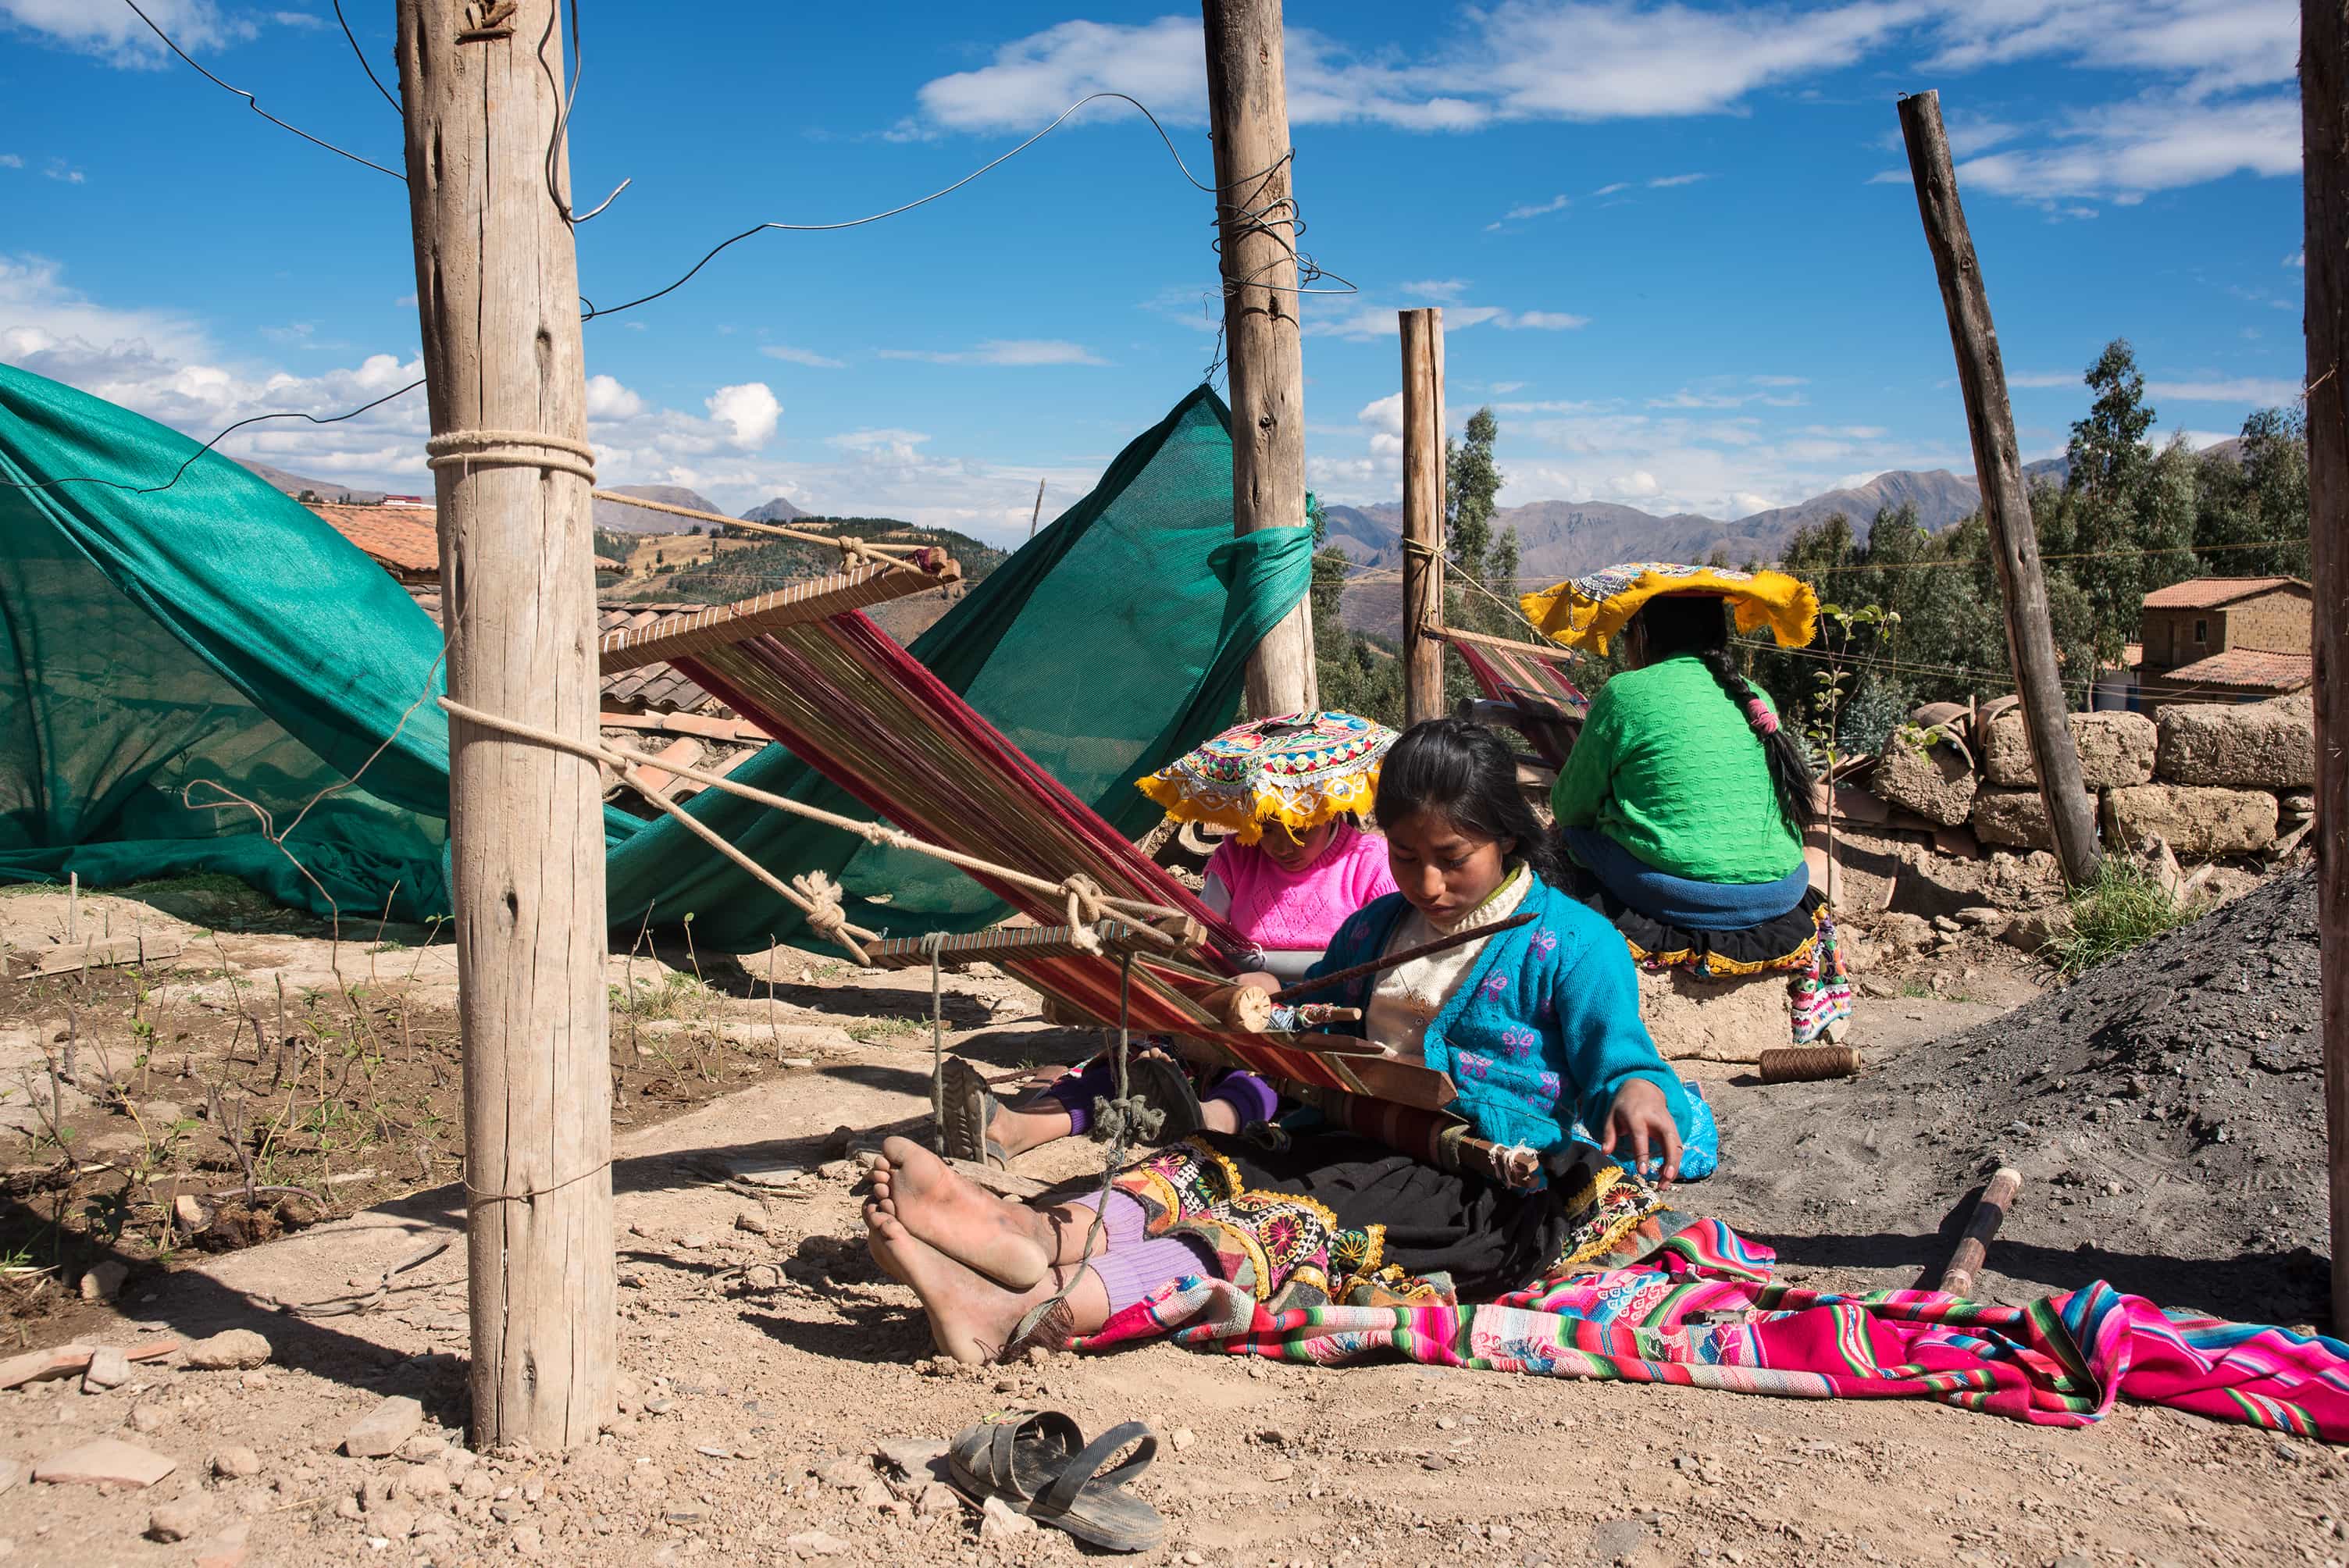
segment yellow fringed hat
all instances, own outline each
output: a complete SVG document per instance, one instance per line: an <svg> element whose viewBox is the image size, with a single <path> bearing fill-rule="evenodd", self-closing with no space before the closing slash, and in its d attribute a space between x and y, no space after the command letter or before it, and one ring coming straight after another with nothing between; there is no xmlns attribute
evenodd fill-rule
<svg viewBox="0 0 2349 1568"><path fill-rule="evenodd" d="M1520 605L1537 629L1557 642L1605 654L1611 640L1651 598L1673 594L1717 594L1731 602L1738 631L1751 634L1767 625L1779 647L1798 647L1809 644L1816 634L1817 598L1811 585L1785 573L1767 570L1751 573L1733 569L1658 562L1631 562L1611 566L1521 597Z"/></svg>
<svg viewBox="0 0 2349 1568"><path fill-rule="evenodd" d="M1277 820L1301 833L1346 813L1368 814L1373 806L1380 763L1397 732L1373 721L1344 712L1326 711L1250 720L1221 733L1161 770L1137 780L1137 787L1177 821L1205 823L1234 830L1244 844L1258 841L1265 822Z"/></svg>

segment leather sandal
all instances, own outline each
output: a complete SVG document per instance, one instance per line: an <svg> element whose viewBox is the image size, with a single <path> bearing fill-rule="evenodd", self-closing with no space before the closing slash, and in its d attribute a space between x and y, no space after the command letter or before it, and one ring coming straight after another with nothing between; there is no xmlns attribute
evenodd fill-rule
<svg viewBox="0 0 2349 1568"><path fill-rule="evenodd" d="M1169 1145L1205 1130L1204 1109L1183 1065L1165 1056L1149 1054L1130 1061L1127 1075L1132 1092L1164 1116L1164 1122L1154 1138L1157 1142Z"/></svg>
<svg viewBox="0 0 2349 1568"><path fill-rule="evenodd" d="M957 1057L947 1060L942 1070L942 1099L937 1132L938 1150L944 1157L1005 1169L1009 1161L1002 1146L987 1136L999 1106L979 1072L966 1059Z"/></svg>

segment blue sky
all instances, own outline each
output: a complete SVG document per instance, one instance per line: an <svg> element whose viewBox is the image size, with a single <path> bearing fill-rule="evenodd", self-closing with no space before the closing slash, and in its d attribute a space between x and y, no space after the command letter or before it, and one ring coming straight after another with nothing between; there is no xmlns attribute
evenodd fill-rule
<svg viewBox="0 0 2349 1568"><path fill-rule="evenodd" d="M2288 0L1869 0L1789 6L1507 0L1481 8L1291 1L1287 62L1307 251L1361 292L1306 302L1309 479L1329 500L1365 503L1399 494L1396 309L1444 305L1454 424L1482 401L1499 411L1505 502L1587 499L1736 516L1898 467L1971 469L1944 320L1898 139L1897 93L1940 88L2030 457L2057 451L2085 400L2076 377L2109 336L2134 340L2165 432L2207 442L2297 391L2302 372L2297 12ZM905 216L838 234L759 234L663 301L586 326L593 425L605 482L690 484L733 511L780 492L812 510L883 511L1001 538L1022 533L1039 477L1050 511L1075 500L1115 451L1198 382L1214 349L1211 205L1130 110L1098 105L968 189ZM257 411L340 412L419 376L407 193L397 181L290 137L173 58L114 0L0 0L0 358L77 384L202 437ZM757 222L829 222L891 207L960 177L1101 88L1151 103L1195 171L1209 170L1197 13L1181 5L709 4L690 9L583 0L585 68L571 133L577 204L633 183L578 234L584 292L606 305L666 284L719 239ZM305 129L398 169L398 118L366 79L323 0L154 0L147 9L208 67ZM342 482L427 491L420 392L342 426L273 423L233 437L230 450ZM362 45L393 90L390 0L345 0Z"/></svg>

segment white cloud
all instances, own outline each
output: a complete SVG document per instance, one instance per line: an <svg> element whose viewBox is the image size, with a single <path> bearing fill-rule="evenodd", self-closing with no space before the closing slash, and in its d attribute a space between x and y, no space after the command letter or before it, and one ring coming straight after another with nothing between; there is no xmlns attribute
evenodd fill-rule
<svg viewBox="0 0 2349 1568"><path fill-rule="evenodd" d="M1808 71L1847 65L1889 36L1917 12L1917 0L1868 0L1793 15L1775 8L1725 14L1683 5L1512 0L1470 15L1455 37L1413 50L1418 63L1403 64L1401 52L1364 56L1304 26L1287 29L1285 60L1289 115L1294 125L1365 120L1420 130L1465 130L1501 119L1589 120L1724 111L1755 88ZM1091 91L1128 92L1175 124L1197 125L1205 119L1204 48L1196 18L1173 15L1144 23L1066 22L1001 46L985 67L933 79L917 92L920 119L898 133L1033 129ZM1121 106L1102 105L1083 113L1132 113Z"/></svg>
<svg viewBox="0 0 2349 1568"><path fill-rule="evenodd" d="M1934 28L1942 49L1928 67L1958 70L2041 57L2066 57L2080 65L2105 68L2187 74L2198 97L2223 89L2290 81L2294 77L2299 39L2298 6L2248 0L1966 0L1942 5Z"/></svg>
<svg viewBox="0 0 2349 1568"><path fill-rule="evenodd" d="M1589 323L1587 316L1568 313L1539 310L1516 311L1496 306L1447 302L1442 305L1444 329L1453 333L1489 325L1506 330L1559 331L1578 328ZM1309 302L1302 328L1308 335L1335 336L1357 342L1398 335L1397 312L1392 308L1358 304L1348 306L1324 306Z"/></svg>
<svg viewBox="0 0 2349 1568"><path fill-rule="evenodd" d="M1750 385L1770 387L1792 387L1808 385L1808 377L1785 375L1752 375L1745 378Z"/></svg>
<svg viewBox="0 0 2349 1568"><path fill-rule="evenodd" d="M1510 315L1506 312L1495 318L1495 324L1506 329L1565 330L1578 328L1588 324L1589 318L1577 315L1557 312L1526 311Z"/></svg>
<svg viewBox="0 0 2349 1568"><path fill-rule="evenodd" d="M2148 397L2176 402L2204 402L2249 404L2265 407L2286 406L2298 402L2303 395L2301 382L2279 378L2238 377L2228 379L2148 381L2146 389Z"/></svg>
<svg viewBox="0 0 2349 1568"><path fill-rule="evenodd" d="M1650 189L1665 189L1685 186L1703 181L1711 177L1708 173L1697 172L1650 179L1645 182Z"/></svg>
<svg viewBox="0 0 2349 1568"><path fill-rule="evenodd" d="M81 169L71 166L65 160L53 158L49 160L44 171L47 178L62 182L78 185L86 183L85 172Z"/></svg>
<svg viewBox="0 0 2349 1568"><path fill-rule="evenodd" d="M1032 366L1074 365L1095 366L1110 364L1077 343L1061 340L988 340L968 350L947 351L880 349L879 357L947 365L982 365L1009 366Z"/></svg>
<svg viewBox="0 0 2349 1568"><path fill-rule="evenodd" d="M95 56L119 67L157 69L171 62L161 39L127 6L96 0L0 0L0 20L67 48ZM185 49L194 54L253 38L258 31L250 20L226 15L210 0L147 0L142 8Z"/></svg>
<svg viewBox="0 0 2349 1568"><path fill-rule="evenodd" d="M873 457L884 458L898 463L912 463L917 459L919 448L932 439L928 434L902 428L863 428L825 438L826 444L837 449Z"/></svg>
<svg viewBox="0 0 2349 1568"><path fill-rule="evenodd" d="M1569 197L1560 194L1543 201L1520 205L1510 209L1504 216L1503 222L1517 221L1553 213L1563 210L1571 204Z"/></svg>
<svg viewBox="0 0 2349 1568"><path fill-rule="evenodd" d="M1508 394L1522 389L1527 383L1520 381L1498 381L1490 384L1488 389L1495 397L1505 397Z"/></svg>
<svg viewBox="0 0 2349 1568"><path fill-rule="evenodd" d="M730 430L730 444L744 450L757 450L773 437L782 408L769 387L761 381L720 387L705 400L705 407L712 418Z"/></svg>
<svg viewBox="0 0 2349 1568"><path fill-rule="evenodd" d="M8 153L0 155L0 168L21 169L25 167L24 160L20 154Z"/></svg>
<svg viewBox="0 0 2349 1568"><path fill-rule="evenodd" d="M2069 388L2084 386L2084 377L2078 372L2009 372L2005 379L2010 389Z"/></svg>
<svg viewBox="0 0 2349 1568"><path fill-rule="evenodd" d="M2283 260L2282 265L2287 268L2305 270L2304 249L2297 249Z"/></svg>
<svg viewBox="0 0 2349 1568"><path fill-rule="evenodd" d="M1399 391L1367 404L1358 412L1357 419L1375 431L1400 438L1402 428L1402 394Z"/></svg>
<svg viewBox="0 0 2349 1568"><path fill-rule="evenodd" d="M768 345L761 347L761 353L766 356L786 362L816 368L840 368L844 366L844 361L825 356L811 350L784 345Z"/></svg>
<svg viewBox="0 0 2349 1568"><path fill-rule="evenodd" d="M1409 281L1399 285L1400 292L1413 296L1447 302L1457 299L1469 285L1466 281L1458 279Z"/></svg>
<svg viewBox="0 0 2349 1568"><path fill-rule="evenodd" d="M1619 193L1630 188L1630 181L1616 181L1601 187L1593 192L1594 198L1602 198Z"/></svg>
<svg viewBox="0 0 2349 1568"><path fill-rule="evenodd" d="M2280 95L2216 103L2197 103L2167 94L2148 94L2130 100L2073 112L2054 132L2048 145L1991 153L1961 162L1957 170L1961 187L2034 200L2099 197L2126 204L2151 192L2211 181L2241 171L2265 176L2296 175L2301 164L2301 112L2295 96Z"/></svg>
<svg viewBox="0 0 2349 1568"><path fill-rule="evenodd" d="M591 421L618 420L633 418L644 413L646 406L641 397L608 375L598 374L588 377L586 382L586 415Z"/></svg>

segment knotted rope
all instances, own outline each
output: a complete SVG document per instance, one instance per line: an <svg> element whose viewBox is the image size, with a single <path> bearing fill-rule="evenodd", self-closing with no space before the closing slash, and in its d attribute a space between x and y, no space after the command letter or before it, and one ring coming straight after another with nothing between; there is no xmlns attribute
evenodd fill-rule
<svg viewBox="0 0 2349 1568"><path fill-rule="evenodd" d="M433 437L427 441L428 467L434 469L455 467L467 469L477 467L531 467L569 472L595 484L595 449L582 441L539 432L491 428L455 430Z"/></svg>
<svg viewBox="0 0 2349 1568"><path fill-rule="evenodd" d="M1134 954L1121 954L1118 1033L1112 1057L1116 1091L1114 1098L1095 1097L1092 1138L1108 1144L1092 1217L1079 1263L1069 1267L1056 1292L1020 1318L1005 1347L1005 1357L1033 1336L1057 1314L1064 1313L1066 1300L1105 1233L1105 1209L1116 1175L1126 1166L1134 1140L1154 1139L1164 1126L1164 1113L1132 1093L1129 1080L1130 1029L1130 985Z"/></svg>

